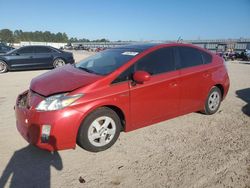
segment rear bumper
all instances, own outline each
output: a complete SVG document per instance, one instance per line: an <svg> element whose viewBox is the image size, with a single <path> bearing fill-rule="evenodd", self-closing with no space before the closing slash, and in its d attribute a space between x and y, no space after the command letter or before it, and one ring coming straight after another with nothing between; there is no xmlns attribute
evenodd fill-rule
<svg viewBox="0 0 250 188"><path fill-rule="evenodd" d="M230 86L230 80L228 75L227 73L226 78L224 82L224 86L222 87L224 87L224 91L223 98L222 97L223 101L226 97L228 93Z"/></svg>
<svg viewBox="0 0 250 188"><path fill-rule="evenodd" d="M70 108L66 108L61 110L46 112L39 112L34 109L30 110L26 108L21 108L16 105L15 107L16 123L17 129L26 141L33 145L34 145L42 149L49 150L49 151L60 150L66 149L75 148L78 129L81 122L82 113ZM43 125L50 125L51 129L49 137L47 142L43 144L42 137L42 129Z"/></svg>

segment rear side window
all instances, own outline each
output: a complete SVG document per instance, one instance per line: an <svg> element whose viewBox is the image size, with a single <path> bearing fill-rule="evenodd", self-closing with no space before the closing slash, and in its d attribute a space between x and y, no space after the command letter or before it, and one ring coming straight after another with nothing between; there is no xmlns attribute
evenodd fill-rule
<svg viewBox="0 0 250 188"><path fill-rule="evenodd" d="M208 64L211 63L212 59L212 56L209 54L203 51L200 51L202 56L203 62L204 64Z"/></svg>
<svg viewBox="0 0 250 188"><path fill-rule="evenodd" d="M170 48L162 48L158 50L152 52L136 62L135 67L136 70L142 70L147 72L153 75L157 74L171 71L175 70L174 56L174 52L173 48L169 47Z"/></svg>
<svg viewBox="0 0 250 188"><path fill-rule="evenodd" d="M182 69L183 68L195 66L203 64L203 61L202 56L200 52L200 50L194 48L188 47L178 47L179 51L180 61Z"/></svg>
<svg viewBox="0 0 250 188"><path fill-rule="evenodd" d="M50 53L51 52L50 48L44 47L40 46L42 47L35 47L34 50L35 48L35 53Z"/></svg>

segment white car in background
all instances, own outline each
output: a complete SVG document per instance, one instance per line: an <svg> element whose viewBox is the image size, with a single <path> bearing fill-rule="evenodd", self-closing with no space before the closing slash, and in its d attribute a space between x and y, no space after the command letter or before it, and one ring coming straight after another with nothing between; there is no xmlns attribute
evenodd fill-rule
<svg viewBox="0 0 250 188"><path fill-rule="evenodd" d="M249 62L250 60L250 50L248 48L245 53L246 53L246 57L247 55Z"/></svg>

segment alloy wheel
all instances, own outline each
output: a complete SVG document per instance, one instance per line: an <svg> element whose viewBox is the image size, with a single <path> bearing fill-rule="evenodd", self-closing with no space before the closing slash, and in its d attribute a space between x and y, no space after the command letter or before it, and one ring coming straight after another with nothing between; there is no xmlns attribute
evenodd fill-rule
<svg viewBox="0 0 250 188"><path fill-rule="evenodd" d="M0 61L0 73L3 73L7 71L7 65L2 61Z"/></svg>
<svg viewBox="0 0 250 188"><path fill-rule="evenodd" d="M88 139L91 144L97 147L105 146L106 145L111 142L111 141L114 137L116 132L116 126L115 121L111 118L107 116L101 116L93 121L90 126L88 132Z"/></svg>
<svg viewBox="0 0 250 188"><path fill-rule="evenodd" d="M65 63L63 59L56 59L54 62L54 66L55 68L60 67L65 65Z"/></svg>
<svg viewBox="0 0 250 188"><path fill-rule="evenodd" d="M210 95L208 101L208 106L211 111L215 111L218 107L220 103L220 95L217 91L213 91Z"/></svg>

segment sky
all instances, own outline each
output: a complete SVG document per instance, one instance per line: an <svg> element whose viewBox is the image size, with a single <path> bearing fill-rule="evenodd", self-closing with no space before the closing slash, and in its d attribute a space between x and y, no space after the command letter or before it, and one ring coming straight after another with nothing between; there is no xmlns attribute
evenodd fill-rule
<svg viewBox="0 0 250 188"><path fill-rule="evenodd" d="M0 19L0 29L8 28L12 30L21 29L24 31L37 31L66 32L69 37L86 38L93 40L95 39L106 38L113 41L118 40L176 40L180 37L185 40L192 39L209 39L250 38L250 0L0 0L0 8L1 12Z"/></svg>

